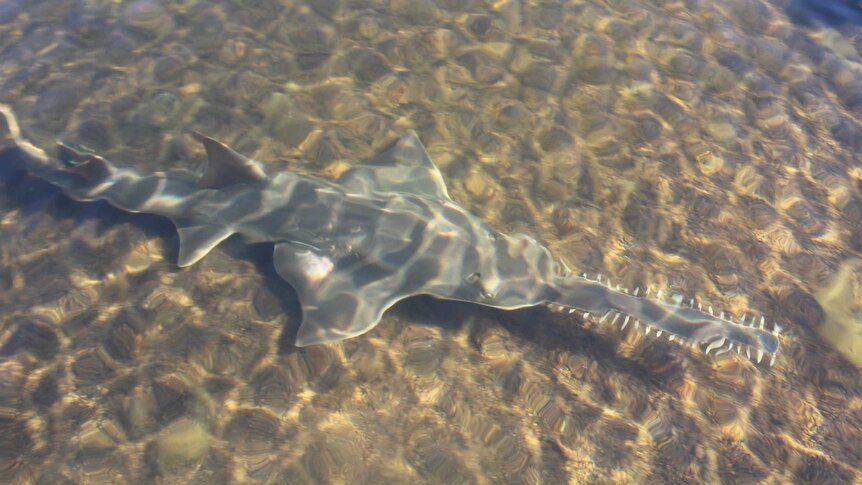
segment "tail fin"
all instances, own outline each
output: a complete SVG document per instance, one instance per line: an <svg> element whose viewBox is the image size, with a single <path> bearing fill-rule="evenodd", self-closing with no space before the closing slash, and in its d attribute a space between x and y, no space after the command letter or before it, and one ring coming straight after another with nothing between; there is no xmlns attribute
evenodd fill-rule
<svg viewBox="0 0 862 485"><path fill-rule="evenodd" d="M13 112L9 106L4 104L0 104L0 150L6 150L12 148L20 148L32 154L41 158L47 158L44 152L23 139L17 120Z"/></svg>
<svg viewBox="0 0 862 485"><path fill-rule="evenodd" d="M23 168L28 174L42 179L62 189L65 194L76 200L91 200L97 197L99 190L104 183L110 179L115 170L106 160L99 156L62 142L57 143L57 156L48 156L45 152L28 141L22 136L16 117L8 105L0 104L0 165L5 169L19 170Z"/></svg>
<svg viewBox="0 0 862 485"><path fill-rule="evenodd" d="M18 152L13 156L8 157L9 160L14 160L24 164L26 170L36 175L57 169L57 165L42 149L38 148L22 137L20 128L12 110L8 105L0 104L0 152L7 154L11 152ZM4 156L4 161L8 159Z"/></svg>
<svg viewBox="0 0 862 485"><path fill-rule="evenodd" d="M5 151L18 146L16 140L20 138L20 131L18 127L17 122L10 108L6 105L0 104L0 151Z"/></svg>

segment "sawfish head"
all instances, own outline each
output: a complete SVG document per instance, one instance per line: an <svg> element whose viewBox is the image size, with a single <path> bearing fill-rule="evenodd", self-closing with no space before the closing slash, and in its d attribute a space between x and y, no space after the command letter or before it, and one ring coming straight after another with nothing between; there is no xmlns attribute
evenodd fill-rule
<svg viewBox="0 0 862 485"><path fill-rule="evenodd" d="M734 350L758 362L773 362L778 351L780 327L765 328L764 319L747 321L744 314L737 322L722 313L715 315L713 311L661 300L661 291L655 298L612 287L602 282L564 274L545 246L525 235L504 235L450 200L441 176L416 135L412 132L373 160L350 170L339 182L349 197L384 194L386 202L369 228L372 244L365 253L341 255L326 246L312 247L285 242L276 244L274 261L278 273L296 288L304 314L296 342L299 346L340 340L364 333L376 325L386 309L402 299L421 294L447 299L465 301L503 309L515 309L541 304L570 313L577 311L601 321L632 325L679 342L703 347L707 353Z"/></svg>
<svg viewBox="0 0 862 485"><path fill-rule="evenodd" d="M432 162L417 135L411 131L373 158L346 171L336 182L337 189L344 193L344 202L338 211L340 220L332 223L339 229L327 240L315 245L301 244L291 241L275 242L274 263L278 274L296 289L303 310L303 320L296 339L297 346L336 341L362 334L376 326L385 311L400 300L419 294L472 301L481 297L480 288L468 277L477 271L475 240L468 240L474 219L451 200L439 170ZM364 240L361 247L344 249L346 240Z"/></svg>

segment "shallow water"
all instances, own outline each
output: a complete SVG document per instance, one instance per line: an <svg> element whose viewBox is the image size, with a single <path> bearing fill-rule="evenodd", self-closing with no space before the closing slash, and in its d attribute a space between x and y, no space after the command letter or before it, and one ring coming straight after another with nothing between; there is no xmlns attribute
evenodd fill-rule
<svg viewBox="0 0 862 485"><path fill-rule="evenodd" d="M273 272L268 248L229 240L191 268L176 268L176 232L166 219L123 213L101 203L73 203L43 183L0 169L0 483L842 483L862 480L862 244L862 81L862 31L851 3L753 0L667 2L624 0L555 2L370 0L178 2L29 1L0 4L0 102L12 105L29 139L46 148L58 139L84 145L120 165L146 172L169 168L201 169L205 155L190 133L197 129L263 162L270 174L288 170L331 177L372 156L407 129L415 129L442 171L454 199L504 232L526 232L547 244L567 265L630 287L661 288L733 313L764 314L787 329L775 366L756 365L732 352L715 357L635 332L538 309L506 312L418 297L395 306L370 333L341 343L297 349L292 344L301 315L293 291Z"/></svg>

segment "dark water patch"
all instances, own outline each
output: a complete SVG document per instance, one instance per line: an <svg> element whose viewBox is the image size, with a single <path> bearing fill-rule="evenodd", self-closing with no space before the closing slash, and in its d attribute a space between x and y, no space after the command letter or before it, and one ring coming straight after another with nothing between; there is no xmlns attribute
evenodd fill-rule
<svg viewBox="0 0 862 485"><path fill-rule="evenodd" d="M59 338L52 328L47 323L36 321L22 322L12 335L0 349L0 356L6 357L22 351L30 353L41 360L48 360L53 358L59 349Z"/></svg>
<svg viewBox="0 0 862 485"><path fill-rule="evenodd" d="M794 23L810 27L820 24L836 27L846 25L857 25L862 24L862 3L856 0L789 0L785 6L785 12Z"/></svg>
<svg viewBox="0 0 862 485"><path fill-rule="evenodd" d="M802 462L795 471L794 476L798 481L797 483L850 483L854 481L852 472L840 464L831 460L825 456L811 454L806 456L801 457Z"/></svg>

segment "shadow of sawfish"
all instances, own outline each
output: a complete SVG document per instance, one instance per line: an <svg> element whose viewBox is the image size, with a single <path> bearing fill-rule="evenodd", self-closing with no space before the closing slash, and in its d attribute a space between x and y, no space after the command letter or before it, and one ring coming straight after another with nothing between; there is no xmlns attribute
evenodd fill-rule
<svg viewBox="0 0 862 485"><path fill-rule="evenodd" d="M259 165L210 137L200 136L207 152L208 164L202 176L183 169L143 175L116 167L102 157L58 143L58 156L52 157L23 138L10 107L0 105L5 127L0 128L5 146L15 150L29 173L59 187L66 196L79 201L104 200L125 211L155 214L169 218L176 225L180 240L178 263L181 268L195 263L231 234L239 233L249 242L273 242L276 273L296 289L303 316L296 340L297 347L336 341L363 334L378 324L384 312L400 300L417 295L470 302L502 309L514 309L542 305L567 313L579 312L605 323L634 326L681 343L703 347L707 353L734 350L759 363L766 357L772 365L779 347L779 326L767 330L762 319L743 317L737 321L701 308L662 300L660 291L655 297L611 286L607 281L563 274L548 250L528 235L504 235L451 200L441 175L415 133L410 132L373 159L348 170L336 181L287 172L268 178Z"/></svg>

